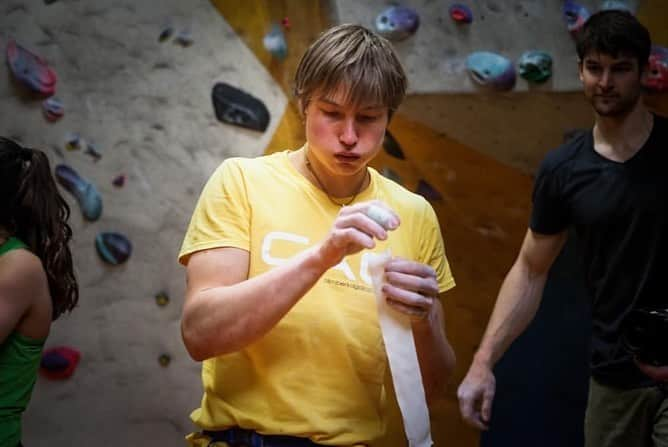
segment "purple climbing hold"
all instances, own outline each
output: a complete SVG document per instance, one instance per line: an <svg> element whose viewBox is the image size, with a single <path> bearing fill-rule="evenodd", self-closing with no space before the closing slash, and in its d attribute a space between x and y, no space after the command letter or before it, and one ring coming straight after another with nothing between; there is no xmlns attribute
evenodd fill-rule
<svg viewBox="0 0 668 447"><path fill-rule="evenodd" d="M462 24L470 24L473 20L473 14L470 8L466 5L459 3L455 3L450 6L449 10L449 14L452 19L456 22Z"/></svg>
<svg viewBox="0 0 668 447"><path fill-rule="evenodd" d="M122 264L128 260L132 251L132 245L128 238L119 233L113 232L101 232L96 237L95 244L98 253L103 260L108 263L114 265Z"/></svg>
<svg viewBox="0 0 668 447"><path fill-rule="evenodd" d="M57 98L52 96L43 101L42 105L42 109L45 116L48 121L52 122L56 121L61 118L64 114L64 107L62 102Z"/></svg>
<svg viewBox="0 0 668 447"><path fill-rule="evenodd" d="M57 77L55 72L49 67L44 59L34 54L17 44L15 40L9 40L6 48L7 62L14 77L33 92L46 96L50 96L54 94L56 85Z"/></svg>
<svg viewBox="0 0 668 447"><path fill-rule="evenodd" d="M515 86L516 74L512 62L507 58L495 53L483 51L479 51L470 54L467 59L467 71L476 84L499 91L511 90Z"/></svg>
<svg viewBox="0 0 668 447"><path fill-rule="evenodd" d="M392 6L382 12L376 17L375 24L376 31L381 35L389 40L398 41L403 40L413 35L418 29L420 22L419 16L415 10L409 7L397 6Z"/></svg>
<svg viewBox="0 0 668 447"><path fill-rule="evenodd" d="M93 184L89 181L83 178L72 168L63 164L58 164L55 169L55 176L58 183L60 184L74 196L78 202L84 217L90 221L95 221L101 216L102 210L102 202L101 195Z"/></svg>
<svg viewBox="0 0 668 447"><path fill-rule="evenodd" d="M567 24L568 31L574 34L579 31L590 16L590 14L587 8L580 4L571 0L565 0L562 9L563 16Z"/></svg>
<svg viewBox="0 0 668 447"><path fill-rule="evenodd" d="M120 174L113 179L112 183L114 186L119 188L124 186L126 179L126 178L125 174Z"/></svg>

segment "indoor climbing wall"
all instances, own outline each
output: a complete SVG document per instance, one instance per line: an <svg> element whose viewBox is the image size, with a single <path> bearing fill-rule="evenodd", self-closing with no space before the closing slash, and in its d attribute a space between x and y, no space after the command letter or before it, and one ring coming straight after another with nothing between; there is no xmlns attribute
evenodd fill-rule
<svg viewBox="0 0 668 447"><path fill-rule="evenodd" d="M42 110L43 97L32 93L11 75L5 62L0 69L0 134L47 151L54 170L58 164L72 169L66 177L77 186L92 184L103 202L100 218L81 209L75 197L64 188L60 189L73 210L70 220L74 233L73 253L80 290L80 306L53 325L46 347L67 346L78 350L82 357L70 378L51 381L41 374L25 419L25 445L141 445L180 446L191 428L188 415L201 401L200 365L189 358L180 339L179 320L185 285L185 272L175 258L202 184L223 159L230 156L254 156L262 154L286 106L286 97L209 1L181 2L177 0L138 2L127 0L102 3L61 0L53 2L15 0L0 3L0 46L4 52L10 39L41 58L57 75L55 94L65 110L62 117L52 108L50 122ZM262 132L225 124L216 119L211 97L212 88L219 80L244 89L265 103L271 116L268 129ZM103 232L121 233L133 246L128 260L116 266L102 260L95 247L96 236Z"/></svg>

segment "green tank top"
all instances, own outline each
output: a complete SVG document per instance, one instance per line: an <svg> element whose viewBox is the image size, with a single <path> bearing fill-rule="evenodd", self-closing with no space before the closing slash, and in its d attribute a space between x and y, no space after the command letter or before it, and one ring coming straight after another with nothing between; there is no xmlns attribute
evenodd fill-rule
<svg viewBox="0 0 668 447"><path fill-rule="evenodd" d="M0 345L0 447L12 447L17 446L21 438L21 416L28 404L36 379L45 340L34 339L20 334L14 330ZM25 244L15 238L11 238L0 246L0 256L14 249L27 248Z"/></svg>

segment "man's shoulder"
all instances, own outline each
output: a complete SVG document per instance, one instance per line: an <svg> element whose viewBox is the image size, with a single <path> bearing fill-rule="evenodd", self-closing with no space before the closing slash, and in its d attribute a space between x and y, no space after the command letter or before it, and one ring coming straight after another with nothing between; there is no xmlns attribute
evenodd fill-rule
<svg viewBox="0 0 668 447"><path fill-rule="evenodd" d="M284 154L280 152L254 157L229 157L222 161L217 170L219 175L224 175L237 174L245 176L264 172L268 169L272 169L280 165L283 161Z"/></svg>
<svg viewBox="0 0 668 447"><path fill-rule="evenodd" d="M567 168L583 154L587 147L591 145L591 130L582 129L571 133L566 141L557 147L551 150L546 154L541 163L540 170L552 172L562 169Z"/></svg>

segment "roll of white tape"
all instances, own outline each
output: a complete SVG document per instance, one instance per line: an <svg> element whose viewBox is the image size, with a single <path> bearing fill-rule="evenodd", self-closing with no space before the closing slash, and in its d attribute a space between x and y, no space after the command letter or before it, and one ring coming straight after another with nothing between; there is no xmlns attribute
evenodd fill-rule
<svg viewBox="0 0 668 447"><path fill-rule="evenodd" d="M410 317L395 310L389 306L382 291L385 265L391 257L388 251L384 253L372 255L369 261L369 269L378 306L379 321L387 355L396 396L402 416L407 439L410 447L431 447L433 443L431 436L429 414L421 376L420 368L414 342Z"/></svg>

